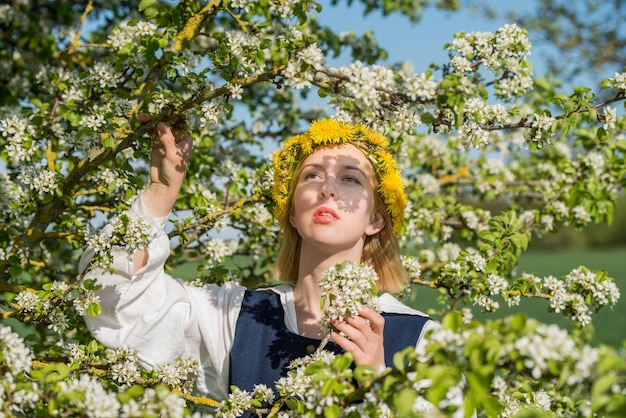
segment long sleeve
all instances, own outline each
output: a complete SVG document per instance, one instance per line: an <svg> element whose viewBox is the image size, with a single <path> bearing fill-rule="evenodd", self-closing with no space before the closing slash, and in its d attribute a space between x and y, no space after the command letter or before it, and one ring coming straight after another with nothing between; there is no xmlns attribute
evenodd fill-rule
<svg viewBox="0 0 626 418"><path fill-rule="evenodd" d="M165 363L171 363L179 356L191 356L197 359L202 369L198 376L196 384L197 390L204 395L220 400L228 394L228 356L234 336L234 331L244 291L243 287L236 285L193 287L165 273L164 266L169 254L170 243L164 228L167 218L154 218L147 212L139 197L128 211L129 216L143 216L152 226L147 265L134 273L132 258L121 248L114 248L113 273L97 270L86 272L85 278L96 278L102 287L98 292L102 311L99 316L85 318L88 327L96 339L108 347L129 347L136 350L142 366L152 368ZM80 265L81 272L86 267L94 251L88 249L82 257Z"/></svg>

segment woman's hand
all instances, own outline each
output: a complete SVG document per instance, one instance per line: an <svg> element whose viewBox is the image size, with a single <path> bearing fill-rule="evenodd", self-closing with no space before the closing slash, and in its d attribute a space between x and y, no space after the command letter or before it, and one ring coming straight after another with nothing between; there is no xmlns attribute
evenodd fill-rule
<svg viewBox="0 0 626 418"><path fill-rule="evenodd" d="M344 321L336 321L331 324L344 335L336 332L332 332L332 339L341 347L346 351L352 353L356 366L364 365L368 365L374 368L376 372L381 372L385 367L383 339L384 319L379 313L369 307L361 306L359 309L359 315L351 315Z"/></svg>
<svg viewBox="0 0 626 418"><path fill-rule="evenodd" d="M193 145L192 138L179 129L170 129L165 122L159 122L155 129L155 137L151 154L150 173L150 184L143 195L143 202L147 210L155 217L167 216L174 205L182 185L189 162ZM151 116L140 113L138 119L140 123L146 123L152 120Z"/></svg>
<svg viewBox="0 0 626 418"><path fill-rule="evenodd" d="M161 122L156 125L151 155L150 170L150 184L141 197L144 207L153 217L163 217L168 215L175 203L181 188L189 162L193 143L192 138L180 130L170 129L166 123ZM149 254L146 248L135 252L133 256L133 264L135 273L147 264ZM146 114L140 113L137 118L141 124L150 122L153 118Z"/></svg>

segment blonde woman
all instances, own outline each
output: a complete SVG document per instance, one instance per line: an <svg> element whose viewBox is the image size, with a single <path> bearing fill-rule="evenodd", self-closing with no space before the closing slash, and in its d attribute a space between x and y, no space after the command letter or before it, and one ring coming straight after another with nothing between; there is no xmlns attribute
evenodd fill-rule
<svg viewBox="0 0 626 418"><path fill-rule="evenodd" d="M358 314L333 324L339 332L332 332L332 342L325 348L336 352L351 351L356 365L369 365L379 371L390 365L393 354L409 346L419 347L423 342L422 334L434 325L427 316L400 303L389 293L402 289L408 280L400 262L396 235L401 227L406 200L399 171L384 137L366 127L326 119L313 123L308 131L289 140L275 155L274 213L285 233L275 272L284 285L262 290L250 290L234 284L191 287L165 273L164 266L170 249L164 226L182 185L193 144L191 138L171 129L164 123L157 124L158 146L154 148L151 158L151 182L128 211L134 216L142 216L152 224L151 244L130 257L121 249L114 251L114 272L91 271L85 276L96 278L103 287L99 292L103 314L86 319L91 332L103 344L110 347L126 346L136 349L143 366L151 367L170 362L179 356L191 356L198 360L202 370L196 382L197 393L220 401L227 396L231 385L250 391L255 384L265 384L273 388L291 360L311 354L323 339L320 279L326 270L344 261L369 264L377 272L381 313L363 306ZM81 261L84 269L92 253L88 250ZM147 121L149 117L141 114L140 120Z"/></svg>

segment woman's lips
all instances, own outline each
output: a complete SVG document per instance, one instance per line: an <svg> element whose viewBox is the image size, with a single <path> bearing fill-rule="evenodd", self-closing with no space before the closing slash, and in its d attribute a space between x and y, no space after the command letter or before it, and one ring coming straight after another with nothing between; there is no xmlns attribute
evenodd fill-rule
<svg viewBox="0 0 626 418"><path fill-rule="evenodd" d="M313 217L314 220L319 223L331 223L341 218L337 214L333 209L324 207L320 207L314 212Z"/></svg>

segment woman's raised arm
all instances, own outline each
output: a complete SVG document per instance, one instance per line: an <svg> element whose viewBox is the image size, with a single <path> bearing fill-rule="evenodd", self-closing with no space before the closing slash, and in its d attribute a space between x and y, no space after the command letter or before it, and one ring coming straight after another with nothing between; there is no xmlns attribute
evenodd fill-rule
<svg viewBox="0 0 626 418"><path fill-rule="evenodd" d="M193 145L193 139L180 130L170 128L165 122L160 122L156 125L154 142L151 154L150 171L150 184L143 193L141 197L144 206L151 215L157 218L167 216L170 212L175 203L181 188L189 162ZM134 272L146 265L148 256L147 249L136 251L133 257ZM141 123L146 123L152 120L151 116L140 113L137 117Z"/></svg>

